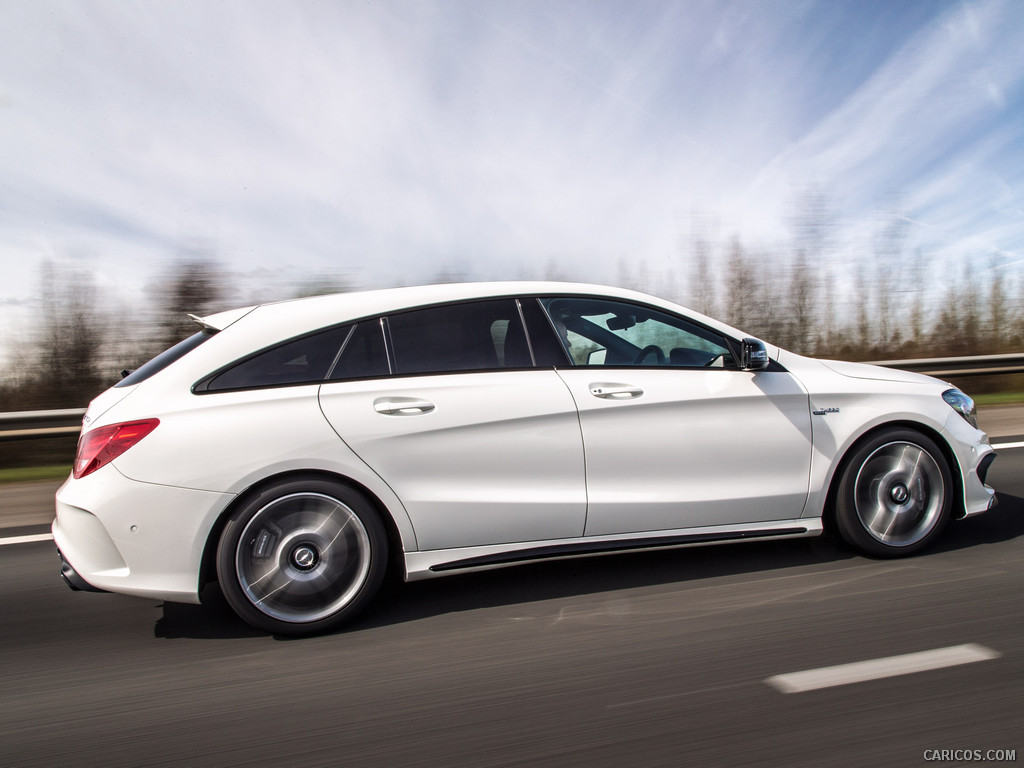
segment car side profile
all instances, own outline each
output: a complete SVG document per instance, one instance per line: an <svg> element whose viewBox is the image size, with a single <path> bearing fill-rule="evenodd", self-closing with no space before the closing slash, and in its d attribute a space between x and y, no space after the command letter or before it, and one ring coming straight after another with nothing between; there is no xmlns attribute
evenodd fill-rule
<svg viewBox="0 0 1024 768"><path fill-rule="evenodd" d="M199 332L137 369L93 401L86 413L72 476L58 489L53 533L70 586L180 602L198 602L203 585L216 578L229 604L246 622L273 633L300 635L332 630L352 618L374 597L389 567L412 580L555 557L731 541L815 536L832 529L849 545L876 558L909 555L933 543L949 519L982 513L996 502L985 476L996 454L977 424L971 398L934 378L866 365L807 358L750 338L739 330L650 295L614 288L552 281L440 285L340 294L248 307L197 319Z"/></svg>

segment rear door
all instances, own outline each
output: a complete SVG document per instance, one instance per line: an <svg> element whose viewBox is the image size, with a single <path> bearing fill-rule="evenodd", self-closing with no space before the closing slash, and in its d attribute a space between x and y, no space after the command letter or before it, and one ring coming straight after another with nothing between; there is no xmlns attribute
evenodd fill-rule
<svg viewBox="0 0 1024 768"><path fill-rule="evenodd" d="M434 306L361 323L363 343L343 350L332 381L320 389L322 411L342 439L388 483L402 501L414 525L420 550L513 542L583 536L586 512L586 489L583 448L575 402L552 365L543 370L534 363L544 351L532 349L524 329L524 314L515 298ZM386 338L391 375L379 378L360 378L367 354L382 355ZM527 307L527 314L541 314L535 303ZM351 379L347 356L354 353ZM366 353L375 344L379 351Z"/></svg>

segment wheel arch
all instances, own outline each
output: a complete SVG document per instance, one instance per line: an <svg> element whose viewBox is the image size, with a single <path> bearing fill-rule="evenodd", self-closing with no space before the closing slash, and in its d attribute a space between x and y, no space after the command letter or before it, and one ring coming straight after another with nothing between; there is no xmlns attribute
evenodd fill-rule
<svg viewBox="0 0 1024 768"><path fill-rule="evenodd" d="M300 479L326 480L340 483L361 494L379 515L387 533L389 560L387 567L388 574L399 572L404 578L405 566L403 541L398 527L390 511L377 495L364 485L344 475L324 470L290 470L267 476L250 486L235 497L218 516L207 536L200 564L198 587L201 593L204 586L217 580L216 565L218 544L228 521L234 511L267 488L278 483Z"/></svg>
<svg viewBox="0 0 1024 768"><path fill-rule="evenodd" d="M834 464L823 509L822 520L826 531L831 534L836 534L836 501L839 487L844 473L857 449L880 433L892 429L906 429L920 433L934 442L939 448L949 467L952 480L952 506L950 512L951 519L958 519L964 517L964 492L961 466L953 450L940 432L924 423L908 420L898 420L875 425L860 435L848 445L843 454L842 459Z"/></svg>

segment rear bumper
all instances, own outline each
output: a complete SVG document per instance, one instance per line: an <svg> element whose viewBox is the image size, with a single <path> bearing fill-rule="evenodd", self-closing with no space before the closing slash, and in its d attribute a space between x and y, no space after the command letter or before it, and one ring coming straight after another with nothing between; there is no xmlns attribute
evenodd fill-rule
<svg viewBox="0 0 1024 768"><path fill-rule="evenodd" d="M56 516L52 528L53 537L62 561L61 576L72 589L113 592L168 601L198 603L200 571L203 553L212 526L234 495L136 482L124 477L111 464L79 480L69 479L56 493Z"/></svg>

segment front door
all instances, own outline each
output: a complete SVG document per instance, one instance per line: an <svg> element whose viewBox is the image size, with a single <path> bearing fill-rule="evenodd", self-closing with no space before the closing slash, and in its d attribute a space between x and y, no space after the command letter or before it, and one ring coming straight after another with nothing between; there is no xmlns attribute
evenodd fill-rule
<svg viewBox="0 0 1024 768"><path fill-rule="evenodd" d="M811 452L811 429L807 394L793 376L783 370L739 371L724 337L704 327L658 309L609 300L562 298L543 301L575 365L558 370L578 406L585 447L588 500L586 535L599 535L799 518L807 498Z"/></svg>

